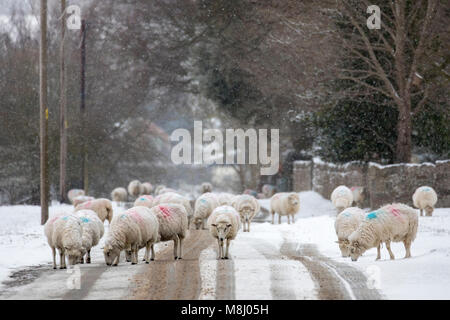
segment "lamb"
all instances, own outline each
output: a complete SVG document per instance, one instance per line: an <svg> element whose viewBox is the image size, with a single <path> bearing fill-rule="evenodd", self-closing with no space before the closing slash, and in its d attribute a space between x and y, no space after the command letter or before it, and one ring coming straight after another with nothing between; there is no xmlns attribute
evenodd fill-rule
<svg viewBox="0 0 450 320"><path fill-rule="evenodd" d="M351 189L353 197L353 201L355 204L357 206L361 208L363 207L365 196L365 188L360 186L352 186Z"/></svg>
<svg viewBox="0 0 450 320"><path fill-rule="evenodd" d="M135 207L138 206L144 206L148 208L154 207L153 206L154 198L150 195L142 195L136 199L133 206Z"/></svg>
<svg viewBox="0 0 450 320"><path fill-rule="evenodd" d="M85 195L85 191L81 189L73 189L69 190L69 191L67 195L69 200L73 205L74 198L79 196L83 196Z"/></svg>
<svg viewBox="0 0 450 320"><path fill-rule="evenodd" d="M298 194L294 193L276 193L271 199L270 203L271 207L270 211L272 215L272 224L274 224L274 219L275 213L279 213L279 219L278 223L281 224L281 216L288 216L288 224L290 224L290 218L292 215L292 221L295 222L295 217L294 219L295 214L299 211L300 207L300 200Z"/></svg>
<svg viewBox="0 0 450 320"><path fill-rule="evenodd" d="M395 259L394 255L391 250L390 245L391 241L396 242L403 242L406 250L405 258L411 257L410 247L416 236L418 228L418 214L414 209L406 205L399 203L394 203L383 207L366 215L359 226L348 238L350 243L349 248L352 261L356 261L365 251L371 248L377 247L377 260L381 259L380 252L381 244L385 242L391 260Z"/></svg>
<svg viewBox="0 0 450 320"><path fill-rule="evenodd" d="M119 188L115 188L111 193L111 198L113 201L120 202L126 202L128 197L127 191L126 189L122 187L117 187Z"/></svg>
<svg viewBox="0 0 450 320"><path fill-rule="evenodd" d="M82 254L80 258L80 262L84 264L84 255L86 255L86 263L91 263L91 259L90 254L91 248L97 245L102 237L104 233L104 226L102 221L100 220L95 212L91 210L81 210L74 213L80 220L82 228Z"/></svg>
<svg viewBox="0 0 450 320"><path fill-rule="evenodd" d="M174 260L182 259L182 251L183 241L187 234L188 224L188 219L185 207L180 204L168 203L155 206L149 210L156 216L159 222L159 241L174 241Z"/></svg>
<svg viewBox="0 0 450 320"><path fill-rule="evenodd" d="M204 229L204 223L206 219L210 216L214 209L220 206L220 204L215 194L207 192L203 194L196 200L195 204L194 217L193 215L194 224L197 230L200 229Z"/></svg>
<svg viewBox="0 0 450 320"><path fill-rule="evenodd" d="M193 210L189 199L177 193L171 192L167 192L169 193L164 193L154 198L153 205L154 206L161 204L165 204L169 203L174 204L179 204L183 206L184 207L187 214L188 220L188 226L189 228L191 217L192 219L193 214Z"/></svg>
<svg viewBox="0 0 450 320"><path fill-rule="evenodd" d="M350 234L356 230L363 219L365 215L365 211L357 207L351 207L346 209L337 216L335 223L335 229L338 240L337 242L341 251L343 257L350 257L350 252L348 246L349 246L349 242L348 238Z"/></svg>
<svg viewBox="0 0 450 320"><path fill-rule="evenodd" d="M52 250L53 264L53 269L57 269L56 260L56 249L58 249L60 257L60 269L66 269L66 255L68 258L69 266L74 265L77 263L82 255L82 227L79 218L71 214L58 214L47 221L44 227L44 232L47 238L48 243Z"/></svg>
<svg viewBox="0 0 450 320"><path fill-rule="evenodd" d="M78 196L73 199L73 203L74 207L78 206L78 205L88 201L94 200L96 198L89 196L79 195L81 196Z"/></svg>
<svg viewBox="0 0 450 320"><path fill-rule="evenodd" d="M213 237L217 239L218 243L218 259L229 259L229 248L231 240L234 240L240 228L240 217L237 211L231 206L219 206L213 211L208 219L207 223L209 228L210 233ZM226 239L226 249L224 253L224 243Z"/></svg>
<svg viewBox="0 0 450 320"><path fill-rule="evenodd" d="M213 187L212 187L211 183L207 182L203 182L201 185L200 190L201 188L201 192L202 194L204 193L208 193L212 192Z"/></svg>
<svg viewBox="0 0 450 320"><path fill-rule="evenodd" d="M144 182L143 184L142 182L143 194L146 195L150 195L152 193L153 189L153 188L152 184L148 182Z"/></svg>
<svg viewBox="0 0 450 320"><path fill-rule="evenodd" d="M437 201L437 195L434 189L430 187L426 186L422 186L422 187L417 188L412 198L413 198L413 203L416 208L420 209L420 216L423 216L423 210L425 210L426 214L426 216L432 216L433 210L434 212L434 207Z"/></svg>
<svg viewBox="0 0 450 320"><path fill-rule="evenodd" d="M128 186L128 191L129 195L135 198L136 198L143 193L143 189L140 181L138 180L134 180L130 182Z"/></svg>
<svg viewBox="0 0 450 320"><path fill-rule="evenodd" d="M241 221L244 225L243 230L245 232L250 232L250 225L252 220L256 214L260 211L260 207L259 203L253 196L249 195L241 195L237 196L233 206L237 211L239 213Z"/></svg>
<svg viewBox="0 0 450 320"><path fill-rule="evenodd" d="M113 217L113 213L112 204L110 200L101 198L100 199L96 199L85 202L75 207L75 212L81 210L85 209L89 209L97 213L98 216L103 223L106 219L110 224L111 222Z"/></svg>
<svg viewBox="0 0 450 320"><path fill-rule="evenodd" d="M351 190L345 186L341 185L334 189L331 195L331 200L333 204L337 209L338 213L342 212L345 209L351 206L353 202L353 194Z"/></svg>
<svg viewBox="0 0 450 320"><path fill-rule="evenodd" d="M146 248L144 259L148 264L150 260L154 260L154 244L158 241L159 235L159 221L149 208L141 206L134 207L113 218L105 244L103 251L106 265L118 266L121 251L124 250L131 252L131 264L138 264L138 250L144 247Z"/></svg>

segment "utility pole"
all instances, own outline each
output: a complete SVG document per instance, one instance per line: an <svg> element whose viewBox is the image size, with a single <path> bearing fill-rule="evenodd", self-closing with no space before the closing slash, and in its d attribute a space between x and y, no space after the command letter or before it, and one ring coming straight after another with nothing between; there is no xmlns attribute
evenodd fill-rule
<svg viewBox="0 0 450 320"><path fill-rule="evenodd" d="M83 134L85 131L85 123L86 119L85 104L85 78L86 56L86 23L85 19L82 19L81 24L81 50L80 54L81 60L81 82L80 86L81 90L80 91L81 97L80 109L82 117L82 121L83 125L82 126ZM86 139L83 139L82 170L83 184L83 188L86 194L88 194L88 170L87 161L88 157L87 152Z"/></svg>
<svg viewBox="0 0 450 320"><path fill-rule="evenodd" d="M49 186L48 165L48 115L47 76L47 63L48 59L47 54L47 0L40 0L40 25L41 29L40 50L40 61L39 59L40 67L40 170L41 168L40 177L40 191L41 213L41 225L45 224L48 219Z"/></svg>
<svg viewBox="0 0 450 320"><path fill-rule="evenodd" d="M60 186L59 191L59 199L62 203L66 201L66 170L67 148L67 128L68 128L66 115L66 85L65 62L65 44L66 18L66 0L61 0L61 32L60 55L60 171L59 182Z"/></svg>

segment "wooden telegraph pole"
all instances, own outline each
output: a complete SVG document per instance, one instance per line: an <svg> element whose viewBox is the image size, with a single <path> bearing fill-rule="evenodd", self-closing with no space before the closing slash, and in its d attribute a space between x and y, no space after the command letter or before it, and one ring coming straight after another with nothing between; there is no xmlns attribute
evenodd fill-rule
<svg viewBox="0 0 450 320"><path fill-rule="evenodd" d="M66 85L65 62L65 42L66 20L65 18L66 14L66 0L61 0L61 32L60 55L60 171L59 182L60 186L59 191L59 198L61 202L66 202L66 170L67 148L67 127L68 129L66 114Z"/></svg>
<svg viewBox="0 0 450 320"><path fill-rule="evenodd" d="M82 117L82 122L83 124L82 129L84 134L86 116L85 113L85 78L86 56L86 22L83 18L81 24L81 50L80 54L81 60L81 82L80 86L81 90L80 91L81 97L80 109ZM88 173L87 158L88 160L87 152L86 139L83 139L82 171L83 183L83 187L86 194L88 194Z"/></svg>
<svg viewBox="0 0 450 320"><path fill-rule="evenodd" d="M40 50L40 61L39 59L40 67L40 170L41 168L40 177L40 191L41 213L41 224L45 224L48 219L49 186L48 165L48 107L47 84L47 6L47 0L40 0L40 25L41 29Z"/></svg>

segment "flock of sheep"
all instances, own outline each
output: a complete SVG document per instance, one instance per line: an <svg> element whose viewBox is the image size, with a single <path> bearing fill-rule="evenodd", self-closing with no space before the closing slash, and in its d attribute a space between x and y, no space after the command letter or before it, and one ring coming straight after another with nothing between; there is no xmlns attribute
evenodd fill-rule
<svg viewBox="0 0 450 320"><path fill-rule="evenodd" d="M352 261L356 261L366 250L377 247L377 255L376 260L381 258L380 252L381 246L384 243L392 260L395 259L390 246L391 242L403 242L406 251L405 258L411 257L410 247L416 237L418 228L418 214L414 209L404 204L399 203L395 203L383 206L377 210L367 213L358 207L350 207L355 202L360 206L363 200L364 191L362 187L355 187L350 189L345 186L339 186L332 192L331 201L338 211L338 215L335 222L335 229L338 240L339 247L343 257L351 257ZM418 188L412 196L414 206L420 210L420 214L422 217L425 210L427 216L431 216L437 201L437 195L433 188L426 186Z"/></svg>

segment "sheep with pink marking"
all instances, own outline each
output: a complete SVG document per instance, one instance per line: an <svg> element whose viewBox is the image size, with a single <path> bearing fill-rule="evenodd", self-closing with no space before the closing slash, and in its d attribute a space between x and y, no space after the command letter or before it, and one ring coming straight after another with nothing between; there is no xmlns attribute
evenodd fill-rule
<svg viewBox="0 0 450 320"><path fill-rule="evenodd" d="M143 206L149 208L153 207L154 199L154 197L150 195L140 195L135 201L133 206L135 207L138 206Z"/></svg>
<svg viewBox="0 0 450 320"><path fill-rule="evenodd" d="M203 194L196 200L194 208L193 222L196 229L204 229L204 224L215 208L221 205L220 204L216 195L208 192Z"/></svg>
<svg viewBox="0 0 450 320"><path fill-rule="evenodd" d="M99 199L90 200L81 204L76 206L75 208L75 212L81 210L88 209L93 211L96 212L100 220L103 222L107 219L110 224L113 218L113 213L112 204L110 200L101 198Z"/></svg>
<svg viewBox="0 0 450 320"><path fill-rule="evenodd" d="M353 200L353 194L351 190L347 187L343 185L340 185L334 189L331 195L331 199L332 203L337 209L338 213L342 212L345 209L352 206Z"/></svg>
<svg viewBox="0 0 450 320"><path fill-rule="evenodd" d="M168 192L159 195L154 198L153 202L153 206L155 206L161 204L178 204L182 205L185 209L187 214L188 220L188 225L189 227L193 214L193 210L189 198L183 196L177 193L172 192Z"/></svg>
<svg viewBox="0 0 450 320"><path fill-rule="evenodd" d="M382 243L385 243L387 249L391 260L396 259L390 248L391 242L403 242L406 251L405 258L411 257L410 247L416 237L418 228L418 214L414 209L404 204L398 203L383 206L383 207L375 211L366 214L364 218L356 230L348 237L350 254L352 261L356 261L364 252L372 248L377 248L377 255L376 260L381 259L380 251Z"/></svg>
<svg viewBox="0 0 450 320"><path fill-rule="evenodd" d="M427 216L432 216L432 214L434 210L435 205L437 202L437 195L433 188L432 188L428 186L423 186L418 188L417 188L415 192L412 197L414 206L420 210L420 216L423 216L423 212L425 209L426 215Z"/></svg>
<svg viewBox="0 0 450 320"><path fill-rule="evenodd" d="M74 206L75 207L81 204L95 199L96 198L89 196L82 195L75 197L72 202L72 203Z"/></svg>
<svg viewBox="0 0 450 320"><path fill-rule="evenodd" d="M357 207L350 207L341 212L337 217L335 221L335 229L338 240L337 242L341 251L343 257L350 257L349 242L348 237L357 229L365 216L365 211Z"/></svg>
<svg viewBox="0 0 450 320"><path fill-rule="evenodd" d="M218 245L218 259L229 259L229 249L231 241L235 239L238 232L240 228L240 217L238 212L231 206L219 206L213 211L209 217L207 222L209 229L210 233L213 237L217 239ZM226 247L224 246L226 241Z"/></svg>
<svg viewBox="0 0 450 320"><path fill-rule="evenodd" d="M85 209L75 212L75 214L79 219L81 223L82 229L82 254L79 261L83 264L85 260L87 264L91 263L91 259L90 252L92 248L98 244L104 233L104 226L103 222L99 219L98 215L92 210ZM86 256L86 259L83 258Z"/></svg>

